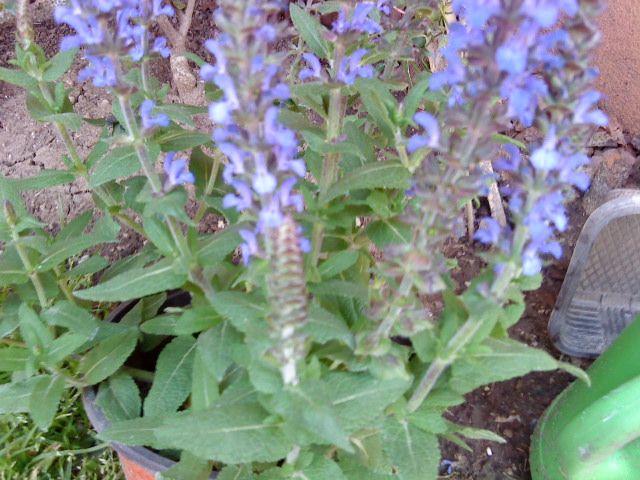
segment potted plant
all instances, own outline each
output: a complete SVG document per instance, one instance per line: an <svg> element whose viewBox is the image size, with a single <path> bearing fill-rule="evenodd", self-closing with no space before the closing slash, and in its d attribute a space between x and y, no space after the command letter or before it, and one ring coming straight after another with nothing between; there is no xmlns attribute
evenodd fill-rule
<svg viewBox="0 0 640 480"><path fill-rule="evenodd" d="M27 412L45 430L67 388L87 388L110 425L99 436L108 442L149 447L178 461L156 478L206 479L215 471L220 479L436 479L440 460L438 436L463 444L463 437L501 439L490 432L468 428L444 419L441 414L478 386L538 370L562 368L583 376L580 370L508 338L507 330L524 312L523 291L538 288L544 254L561 255L552 231L567 226L563 203L589 180L578 168L587 161L580 143L593 124L606 124L604 114L593 107L599 96L590 90L589 53L598 40L592 21L601 9L600 1L452 2L461 22L447 24L440 2L263 2L222 0L214 19L218 38L205 42L213 63L188 55L201 66L209 108L162 102L168 90L149 75L149 60L169 53L164 39L153 38L149 29L157 17L176 13L159 0L71 1L71 6L56 9L56 19L77 31L62 42L62 51L49 61L34 40L24 1L20 8L15 69L0 69L0 78L28 89L27 104L35 120L55 123L68 150L65 170L46 170L27 180L1 178L0 281L7 295L1 307L0 370L11 372L11 382L0 385L0 413ZM508 173L509 224L481 218L475 239L487 245L481 257L486 265L469 285L456 285L452 275L457 267L439 251L443 241L461 229L460 210L496 181L479 167L482 161L495 158L494 168ZM97 208L69 221L54 234L27 212L18 193L77 181L91 189ZM62 77L81 46L89 65L79 74L114 96L112 117L86 120L73 111ZM124 226L147 240L141 251L110 264L99 247L115 241ZM85 120L102 127L101 137L86 159L78 153L70 133ZM527 147L502 134L513 120L538 127L546 138ZM209 213L223 218L226 228L203 234L198 227ZM214 133L196 131L193 115L208 113ZM428 72L426 58L435 66L437 42L449 66L440 71ZM167 291L184 290L187 302L167 304ZM112 322L106 319L115 305L137 299ZM443 311L430 311L425 295L442 297ZM548 31L563 12L568 17L560 30ZM189 198L196 203L195 215L184 211Z"/></svg>

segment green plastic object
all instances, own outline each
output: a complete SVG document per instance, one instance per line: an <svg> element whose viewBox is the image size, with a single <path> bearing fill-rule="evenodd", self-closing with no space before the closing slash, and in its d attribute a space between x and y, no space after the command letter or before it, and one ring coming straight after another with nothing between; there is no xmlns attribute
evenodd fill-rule
<svg viewBox="0 0 640 480"><path fill-rule="evenodd" d="M532 437L530 456L532 480L640 480L640 317L637 317L619 336L609 348L595 362L588 371L592 383L589 387L585 382L577 380L558 396L540 419Z"/></svg>

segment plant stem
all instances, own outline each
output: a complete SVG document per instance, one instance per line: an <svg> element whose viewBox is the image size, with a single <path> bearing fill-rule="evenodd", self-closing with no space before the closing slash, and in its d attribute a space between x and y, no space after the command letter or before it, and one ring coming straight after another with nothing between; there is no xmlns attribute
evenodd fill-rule
<svg viewBox="0 0 640 480"><path fill-rule="evenodd" d="M156 172L141 134L135 117L129 96L119 94L117 97L122 110L126 128L133 140L133 145L140 162L142 169L150 183L152 192L157 195L162 192L162 185L158 173Z"/></svg>
<svg viewBox="0 0 640 480"><path fill-rule="evenodd" d="M17 252L26 270L28 276L35 288L40 305L43 309L48 305L48 300L41 280L36 270L32 264L24 247L20 242L20 237L11 221L9 225L11 230L11 235Z"/></svg>
<svg viewBox="0 0 640 480"><path fill-rule="evenodd" d="M122 369L124 372L129 374L133 377L142 381L146 383L153 383L155 376L156 375L152 372L136 368L124 365Z"/></svg>

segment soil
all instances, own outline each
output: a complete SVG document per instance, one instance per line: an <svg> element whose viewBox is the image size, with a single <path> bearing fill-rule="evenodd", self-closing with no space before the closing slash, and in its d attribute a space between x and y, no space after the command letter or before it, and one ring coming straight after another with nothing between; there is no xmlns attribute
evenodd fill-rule
<svg viewBox="0 0 640 480"><path fill-rule="evenodd" d="M441 478L461 480L530 480L528 453L530 437L538 419L554 398L575 379L570 375L559 371L533 373L509 381L484 386L466 396L466 404L450 409L447 415L455 422L494 431L508 441L502 444L486 441L468 441L473 451L467 451L445 440L441 441L443 459L452 463L443 463ZM24 90L6 83L0 83L0 174L10 177L26 177L34 175L43 168L65 168L60 158L65 149L53 126L33 121L26 110ZM552 345L547 335L546 326L567 269L573 248L586 218L581 198L569 205L571 225L562 236L564 257L545 268L543 285L540 289L527 295L527 307L523 319L510 330L511 337L586 369L591 361L561 355ZM86 185L77 182L70 185L52 188L42 192L27 192L23 195L29 211L54 231L60 228L61 218L70 219L94 205ZM71 95L77 112L86 117L104 117L110 114L110 101L105 91L94 87L90 82L79 84L74 80L87 61L80 59L63 79L72 91ZM636 158L640 147L640 137L625 134L615 127L598 133L601 137L587 149L596 162L611 157L611 151L626 152ZM209 59L201 43L214 34L210 17L216 2L199 0L188 47L204 58ZM461 269L457 279L461 284L472 277L480 262L474 255L475 246L462 237L446 247L451 256L458 258ZM37 40L49 57L58 52L60 39L72 31L46 19L36 25ZM142 246L142 240L132 231L124 229L119 242L107 255L113 261L134 252ZM0 67L10 67L8 60L13 57L15 32L11 24L3 24L0 30ZM82 155L86 155L99 136L99 128L86 125L72 135ZM171 78L168 61L159 60L153 66L154 74L166 82ZM619 185L640 189L638 174L633 172L630 178L617 179ZM513 131L517 139L528 141L535 137L536 131ZM168 96L175 99L175 91Z"/></svg>

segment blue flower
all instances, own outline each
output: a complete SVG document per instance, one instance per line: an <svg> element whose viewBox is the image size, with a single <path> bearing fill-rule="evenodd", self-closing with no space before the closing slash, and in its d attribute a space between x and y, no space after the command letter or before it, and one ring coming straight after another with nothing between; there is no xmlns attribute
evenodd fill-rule
<svg viewBox="0 0 640 480"><path fill-rule="evenodd" d="M306 53L302 55L305 60L309 64L310 68L304 69L300 71L299 76L299 80L304 80L308 78L322 78L322 68L319 59L312 53Z"/></svg>
<svg viewBox="0 0 640 480"><path fill-rule="evenodd" d="M473 238L483 243L490 244L497 244L501 234L501 227L493 218L489 217L485 217L480 220L480 225L482 225L482 228L478 229Z"/></svg>
<svg viewBox="0 0 640 480"><path fill-rule="evenodd" d="M412 153L422 147L437 148L439 147L440 133L438 122L434 116L427 112L417 112L414 117L415 122L424 128L428 136L425 136L416 134L412 136L408 143L407 148L408 152Z"/></svg>
<svg viewBox="0 0 640 480"><path fill-rule="evenodd" d="M377 9L382 12L388 15L390 14L390 8L387 4L388 0L378 0L376 6Z"/></svg>
<svg viewBox="0 0 640 480"><path fill-rule="evenodd" d="M590 177L584 172L576 171L577 168L590 162L589 158L583 154L575 154L565 159L565 160L559 170L558 179L562 182L571 184L583 191L587 190L590 184Z"/></svg>
<svg viewBox="0 0 640 480"><path fill-rule="evenodd" d="M508 157L502 156L497 159L493 164L494 168L498 170L509 171L517 171L520 166L522 157L519 148L512 144L508 144L501 147L508 155Z"/></svg>
<svg viewBox="0 0 640 480"><path fill-rule="evenodd" d="M152 16L157 17L162 15L173 16L174 14L174 9L169 5L163 5L163 0L153 0L152 7Z"/></svg>
<svg viewBox="0 0 640 480"><path fill-rule="evenodd" d="M164 167L165 173L167 177L167 181L165 185L165 190L169 190L175 186L186 183L194 183L195 179L194 175L188 171L187 163L184 159L173 160L177 152L169 152L165 158Z"/></svg>
<svg viewBox="0 0 640 480"><path fill-rule="evenodd" d="M359 65L364 55L368 53L368 49L360 48L353 52L352 57L345 57L341 63L337 74L336 79L350 85L354 82L357 77L372 78L374 73L373 69L370 65L360 66Z"/></svg>
<svg viewBox="0 0 640 480"><path fill-rule="evenodd" d="M562 157L561 153L556 149L557 141L555 125L552 125L549 129L546 139L544 141L542 146L534 150L530 159L532 165L539 170L551 170L557 168L560 164Z"/></svg>
<svg viewBox="0 0 640 480"><path fill-rule="evenodd" d="M350 27L350 30L365 32L371 34L382 33L382 28L374 21L368 17L369 13L376 7L371 3L358 3L355 7Z"/></svg>
<svg viewBox="0 0 640 480"><path fill-rule="evenodd" d="M255 233L249 230L243 229L238 231L239 234L245 242L241 245L241 249L243 261L244 265L248 265L251 257L255 255L259 251L257 239Z"/></svg>
<svg viewBox="0 0 640 480"><path fill-rule="evenodd" d="M144 130L150 130L156 126L164 127L168 127L170 122L168 116L164 114L159 114L154 117L150 116L151 111L155 105L155 102L151 100L145 100L140 107L140 113L142 122L142 126Z"/></svg>
<svg viewBox="0 0 640 480"><path fill-rule="evenodd" d="M86 58L91 62L91 66L80 71L78 75L78 80L81 82L93 77L93 82L94 86L99 87L105 86L112 87L118 85L118 80L115 65L111 59L87 54Z"/></svg>
<svg viewBox="0 0 640 480"><path fill-rule="evenodd" d="M251 208L253 201L253 195L249 186L245 182L238 180L234 180L231 184L239 194L239 196L232 194L228 194L223 197L223 208L230 208L235 207L238 211L242 211Z"/></svg>
<svg viewBox="0 0 640 480"><path fill-rule="evenodd" d="M469 25L473 28L483 28L491 16L493 16L499 13L501 7L500 0L453 0L452 6L455 13L463 15Z"/></svg>
<svg viewBox="0 0 640 480"><path fill-rule="evenodd" d="M527 45L523 43L520 39L516 37L505 43L499 47L496 53L496 61L498 65L502 70L511 74L517 74L522 73L526 70L528 61L527 55L528 51Z"/></svg>
<svg viewBox="0 0 640 480"><path fill-rule="evenodd" d="M608 122L607 116L600 110L593 110L589 112L594 103L598 102L601 97L600 92L592 91L585 94L581 97L577 106L574 111L574 117L573 119L574 123L590 123L602 127L606 126Z"/></svg>
<svg viewBox="0 0 640 480"><path fill-rule="evenodd" d="M273 193L277 186L277 178L271 173L268 170L264 160L264 155L258 152L255 156L255 172L253 176L252 183L254 191L260 195L263 195Z"/></svg>

